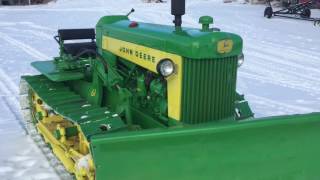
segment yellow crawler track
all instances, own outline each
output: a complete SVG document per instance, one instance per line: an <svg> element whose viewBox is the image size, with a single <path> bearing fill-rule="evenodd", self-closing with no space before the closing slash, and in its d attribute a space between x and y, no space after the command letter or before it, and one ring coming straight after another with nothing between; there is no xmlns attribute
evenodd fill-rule
<svg viewBox="0 0 320 180"><path fill-rule="evenodd" d="M42 140L44 142L38 143L45 153L49 154L49 162L52 158L51 151L53 154L63 166L66 171L61 171L61 165L58 173L63 175L62 179L74 179L70 175L68 176L66 172L73 174L77 180L95 180L95 171L93 162L89 148L89 144L78 126L65 119L61 116L50 111L45 103L33 92L28 88L27 82L21 82L20 92L21 96L21 108L26 120L26 126L29 132L37 143ZM66 135L66 128L70 127L77 127L78 132L76 136L68 137ZM58 138L54 135L55 131L59 133L60 137ZM58 164L55 159L54 167ZM51 148L46 147L46 143ZM41 137L38 136L40 133Z"/></svg>

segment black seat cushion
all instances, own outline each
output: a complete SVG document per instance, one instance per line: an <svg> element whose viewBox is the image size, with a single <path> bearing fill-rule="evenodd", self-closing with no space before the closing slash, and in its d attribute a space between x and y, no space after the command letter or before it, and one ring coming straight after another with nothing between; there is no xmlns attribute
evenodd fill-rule
<svg viewBox="0 0 320 180"><path fill-rule="evenodd" d="M95 39L95 29L91 28L87 29L60 29L59 28L58 33L60 40L61 41L69 40L84 39Z"/></svg>
<svg viewBox="0 0 320 180"><path fill-rule="evenodd" d="M65 53L70 54L73 56L77 56L78 55L85 50L89 49L90 50L96 51L97 47L96 48L96 43L94 42L85 42L83 43L68 43L64 44L64 49Z"/></svg>

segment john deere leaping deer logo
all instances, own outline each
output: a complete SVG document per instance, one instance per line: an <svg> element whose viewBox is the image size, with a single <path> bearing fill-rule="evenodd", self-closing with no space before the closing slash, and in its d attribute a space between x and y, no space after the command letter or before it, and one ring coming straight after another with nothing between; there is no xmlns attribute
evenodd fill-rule
<svg viewBox="0 0 320 180"><path fill-rule="evenodd" d="M96 96L96 89L92 89L91 92L91 96L93 96L91 97Z"/></svg>
<svg viewBox="0 0 320 180"><path fill-rule="evenodd" d="M231 52L233 47L233 41L231 40L222 40L220 41L219 41L217 45L217 49L218 53L221 53L222 54Z"/></svg>

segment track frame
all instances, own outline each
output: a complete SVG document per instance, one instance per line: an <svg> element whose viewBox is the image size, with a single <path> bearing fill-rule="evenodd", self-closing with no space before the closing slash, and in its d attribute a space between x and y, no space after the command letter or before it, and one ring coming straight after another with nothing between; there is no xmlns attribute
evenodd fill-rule
<svg viewBox="0 0 320 180"><path fill-rule="evenodd" d="M90 144L81 131L80 127L65 119L63 117L48 110L48 106L42 101L38 95L29 88L27 82L22 79L20 83L20 98L21 110L25 120L25 125L28 133L36 143L47 158L50 164L55 170L62 180L72 179L83 180L95 180L95 169L91 154L90 153ZM70 136L67 132L67 128L75 128L77 129L77 134Z"/></svg>

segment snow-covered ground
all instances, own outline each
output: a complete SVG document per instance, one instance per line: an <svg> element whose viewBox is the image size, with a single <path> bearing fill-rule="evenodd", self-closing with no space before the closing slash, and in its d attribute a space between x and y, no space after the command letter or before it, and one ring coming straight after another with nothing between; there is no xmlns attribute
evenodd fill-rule
<svg viewBox="0 0 320 180"><path fill-rule="evenodd" d="M56 34L58 28L70 28L93 27L101 16L112 14L125 14L133 7L137 11L131 15L132 20L164 24L172 24L172 17L170 13L170 3L162 4L145 4L138 0L58 0L57 2L48 5L17 7L0 7L0 138L0 173L1 179L58 179L58 177L49 166L46 160L34 143L26 136L22 127L18 104L18 85L20 75L37 73L28 65L34 60L45 60L58 55L58 46L52 37ZM245 94L257 117L276 115L314 112L320 110L320 27L314 27L311 22L277 18L271 19L265 19L262 14L265 6L261 5L254 6L237 3L226 4L212 0L187 0L187 13L183 18L183 26L199 27L198 18L203 15L209 15L214 17L215 26L220 28L224 31L234 32L242 36L244 41L245 64L239 69L238 86L239 91ZM312 13L320 18L320 11L315 9Z"/></svg>

